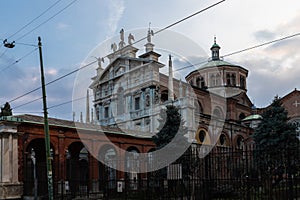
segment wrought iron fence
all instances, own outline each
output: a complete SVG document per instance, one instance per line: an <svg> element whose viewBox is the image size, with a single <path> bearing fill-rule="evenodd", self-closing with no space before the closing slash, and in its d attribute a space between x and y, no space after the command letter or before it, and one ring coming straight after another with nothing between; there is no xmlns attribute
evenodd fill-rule
<svg viewBox="0 0 300 200"><path fill-rule="evenodd" d="M116 172L117 176L110 176L106 173L113 170L100 168L104 171L101 180L88 180L88 182L83 184L80 180L72 180L72 182L67 182L63 180L55 183L55 199L143 199L147 200L156 199L183 199L196 200L219 199L244 199L248 200L257 199L300 199L300 170L299 166L293 166L293 170L289 170L286 166L282 166L272 172L270 185L267 185L267 181L263 178L262 173L258 167L255 158L255 151L257 151L253 145L244 146L240 148L232 147L224 147L218 146L213 148L208 155L202 158L199 156L201 145L197 145L190 148L175 162L164 169L135 176L131 176L126 173L120 176L124 172ZM27 189L34 184L29 181L24 183L24 189ZM76 185L75 190L69 190L70 185Z"/></svg>

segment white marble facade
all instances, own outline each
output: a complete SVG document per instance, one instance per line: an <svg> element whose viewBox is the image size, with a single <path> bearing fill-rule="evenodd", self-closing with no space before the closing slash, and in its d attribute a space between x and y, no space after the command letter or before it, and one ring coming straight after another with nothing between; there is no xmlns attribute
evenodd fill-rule
<svg viewBox="0 0 300 200"><path fill-rule="evenodd" d="M154 51L154 46L148 38L148 42L145 46L145 53L137 56L138 49L130 45L125 46L116 51L116 49L110 54L106 56L110 62L107 67L103 70L100 65L97 71L97 76L93 78L93 82L90 87L93 91L94 95L94 101L95 117L98 124L105 126L116 126L122 129L136 130L143 134L143 132L150 132L154 134L158 131L157 128L159 124L158 120L161 109L171 103L178 106L185 121L191 122L193 120L188 118L188 113L194 113L194 99L190 96L184 99L183 96L189 88L189 85L173 78L172 75L172 65L171 56L169 59L169 76L160 73L160 69L166 65L159 61L160 54ZM185 124L191 130L195 131L192 124ZM173 92L173 79L177 86Z"/></svg>
<svg viewBox="0 0 300 200"><path fill-rule="evenodd" d="M21 198L23 191L22 184L18 180L18 169L19 165L18 160L18 140L17 123L6 123L5 121L1 121L0 128L0 199L17 199Z"/></svg>

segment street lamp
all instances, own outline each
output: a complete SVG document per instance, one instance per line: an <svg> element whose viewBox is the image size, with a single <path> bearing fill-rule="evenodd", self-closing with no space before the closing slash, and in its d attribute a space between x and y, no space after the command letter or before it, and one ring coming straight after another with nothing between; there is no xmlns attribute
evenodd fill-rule
<svg viewBox="0 0 300 200"><path fill-rule="evenodd" d="M3 41L3 45L7 48L14 48L15 47L15 43L14 45L15 41L14 41L10 43L6 40L8 39L6 39Z"/></svg>
<svg viewBox="0 0 300 200"><path fill-rule="evenodd" d="M53 191L52 172L51 156L50 149L50 138L48 120L48 115L47 108L46 95L45 82L43 65L42 52L42 46L41 39L42 38L38 37L38 44L39 52L40 64L41 78L42 92L43 100L44 120L45 143L46 153L47 174L48 184L48 188L49 200L53 200ZM14 41L10 43L9 43L6 38L3 42L4 46L7 48L14 48L15 46Z"/></svg>

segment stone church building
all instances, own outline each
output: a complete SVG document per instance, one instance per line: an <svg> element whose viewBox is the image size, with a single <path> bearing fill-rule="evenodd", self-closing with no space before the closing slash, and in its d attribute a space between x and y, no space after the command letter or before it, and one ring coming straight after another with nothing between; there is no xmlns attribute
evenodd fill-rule
<svg viewBox="0 0 300 200"><path fill-rule="evenodd" d="M135 48L129 39L127 46L124 40L124 32L121 32L121 40L118 46L114 43L112 47L113 52L106 56L109 60L109 64L103 69L99 58L99 66L90 86L93 93L94 114L92 123L75 123L71 121L49 118L51 153L53 171L54 193L58 196L70 193L86 192L97 194L105 189L117 190L117 180L132 180L131 184L122 187L137 189L140 180L147 180L147 174L128 172L112 169L119 164L124 170L132 165L141 168L145 167L145 163L133 163L132 158L138 153L148 153L156 150L151 138L158 130L160 113L166 106L171 104L178 107L188 131L185 136L190 142L215 146L242 148L244 144L252 142L250 137L261 118L259 109L254 109L253 105L247 94L247 84L248 70L241 66L227 62L220 55L220 47L215 39L211 48L211 58L203 65L189 73L184 80L177 80L173 75L176 66L173 66L173 59L170 55L166 64L160 60L161 54L156 51L151 39L151 30L149 30L144 50ZM35 193L41 198L47 194L45 146L44 139L43 117L31 115L21 115L19 116L0 116L0 199L33 199ZM300 92L296 89L289 94L282 98L283 105L288 111L292 123L300 123ZM168 69L167 75L161 72L165 65ZM108 166L100 162L96 158L103 158ZM117 157L123 157L122 162L116 162ZM116 147L126 151L121 153ZM79 131L83 133L83 137L78 135ZM109 143L103 138L109 138Z"/></svg>
<svg viewBox="0 0 300 200"><path fill-rule="evenodd" d="M217 144L226 146L240 144L250 135L250 129L242 124L242 120L247 116L251 115L252 111L252 103L247 95L247 82L248 70L240 66L224 61L220 56L220 47L215 40L211 48L211 58L206 64L191 72L186 76L184 81L174 78L173 74L174 68L171 55L167 64L160 61L160 53L155 51L154 45L151 40L151 30L149 30L145 46L145 50L140 50L131 45L126 45L124 41L120 41L119 49L115 48L111 54L107 55L109 62L108 66L103 70L99 64L97 72L90 87L93 91L94 95L94 100L95 118L98 124L102 126L118 127L122 129L137 130L141 131L141 134L148 132L155 134L158 130L160 110L170 103L178 107L188 130L187 136L189 141L201 143L212 144L219 143ZM225 127L218 132L212 130L218 124ZM161 72L165 65L168 69L168 76ZM138 51L142 51L139 55Z"/></svg>

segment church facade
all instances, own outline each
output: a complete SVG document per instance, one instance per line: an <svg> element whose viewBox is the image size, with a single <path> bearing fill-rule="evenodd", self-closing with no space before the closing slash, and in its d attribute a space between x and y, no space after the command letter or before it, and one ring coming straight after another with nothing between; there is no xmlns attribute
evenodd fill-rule
<svg viewBox="0 0 300 200"><path fill-rule="evenodd" d="M106 56L109 60L108 66L104 69L99 65L97 69L97 74L89 88L93 90L94 98L95 119L100 126L114 126L124 129L137 130L141 132L149 132L153 135L158 132L158 121L160 112L167 104L172 104L178 107L188 130L187 136L189 141L201 143L222 145L226 146L240 144L252 133L249 127L244 125L242 121L245 117L252 114L252 103L247 95L247 82L248 70L240 66L232 64L223 60L220 56L220 47L215 41L211 48L211 52L212 56L208 62L196 70L192 71L186 76L184 81L174 78L173 73L174 69L171 54L167 64L160 61L160 53L155 51L154 45L151 40L151 30L149 29L144 52L138 55L139 50L131 44L126 45L124 41L124 35L120 37L119 49L114 44L113 52ZM161 72L165 65L168 69L168 75ZM217 124L223 127L216 131Z"/></svg>

